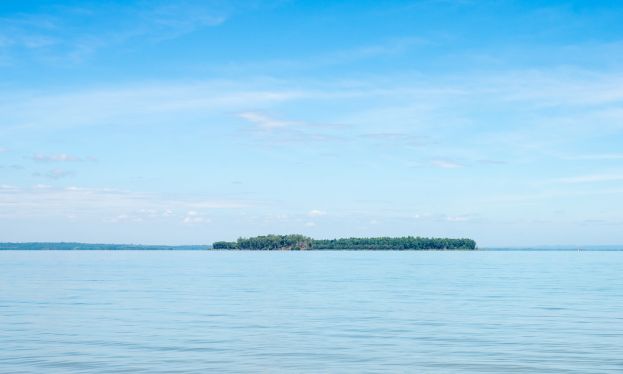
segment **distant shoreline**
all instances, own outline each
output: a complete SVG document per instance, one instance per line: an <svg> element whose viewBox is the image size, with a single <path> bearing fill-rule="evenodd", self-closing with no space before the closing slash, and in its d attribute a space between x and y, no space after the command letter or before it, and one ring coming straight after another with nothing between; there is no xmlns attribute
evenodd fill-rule
<svg viewBox="0 0 623 374"><path fill-rule="evenodd" d="M157 250L161 251L168 250L174 250L199 251L212 249L210 245L175 245L171 246L163 245L118 244L92 243L65 242L6 242L0 244L0 250L33 250L37 251L50 250L76 251L101 250L133 250L140 251Z"/></svg>
<svg viewBox="0 0 623 374"><path fill-rule="evenodd" d="M0 251L18 250L43 251L165 251L254 251L262 250L277 251L284 251L301 250L296 248L282 247L267 249L243 248L219 248L209 244L199 245L152 245L130 244L91 243L69 242L0 242ZM492 247L476 247L472 249L422 248L390 248L386 247L366 248L361 247L322 248L307 248L303 250L322 251L330 251L334 250L345 251L434 251L474 250L494 252L536 251L540 252L555 251L565 251L576 252L589 251L593 252L604 251L623 251L623 245L587 245L581 246L561 245L559 246ZM336 242L348 239L335 239L327 241L318 241L326 245L326 242ZM366 240L366 238L359 238L356 240ZM383 238L367 238L377 240Z"/></svg>
<svg viewBox="0 0 623 374"><path fill-rule="evenodd" d="M281 251L312 250L316 251L325 250L346 250L351 251L366 250L477 250L476 242L472 239L430 238L409 236L405 237L381 237L361 238L315 239L301 235L268 235L249 238L241 238L233 242L218 241L210 245L158 245L86 243L70 242L44 242L0 243L0 250L142 250L190 250L195 251L218 250L260 250Z"/></svg>
<svg viewBox="0 0 623 374"><path fill-rule="evenodd" d="M86 243L90 248L52 248L43 245L40 247L24 247L17 245L5 246L6 243L0 243L0 252L17 251L31 251L35 252L60 251L66 252L77 251L83 252L94 251L107 251L112 252L116 251L137 252L159 251L198 252L294 252L291 250L273 250L261 251L249 249L215 249L209 246L199 246L203 248L186 248L191 246L169 246L113 245L117 248L110 248L109 245L100 246ZM471 252L475 251L482 252L578 252L577 248L562 247L558 248L532 247L501 248L499 247L483 247L472 250L424 249L405 249L401 250L391 249L346 249L309 250L313 252L354 251L395 252L414 252L418 251L423 252ZM599 247L580 249L579 252L623 252L623 246L618 247L604 248Z"/></svg>

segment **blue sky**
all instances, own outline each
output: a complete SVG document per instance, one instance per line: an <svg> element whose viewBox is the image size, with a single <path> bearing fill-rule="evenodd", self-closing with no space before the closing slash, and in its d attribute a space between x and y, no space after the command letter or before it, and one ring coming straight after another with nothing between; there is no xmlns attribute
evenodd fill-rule
<svg viewBox="0 0 623 374"><path fill-rule="evenodd" d="M467 0L375 1L5 1L0 2L0 241L68 241L175 244L203 243L265 233L301 233L320 238L391 235L472 237L482 246L621 243L623 222L623 3L608 1L471 1Z"/></svg>

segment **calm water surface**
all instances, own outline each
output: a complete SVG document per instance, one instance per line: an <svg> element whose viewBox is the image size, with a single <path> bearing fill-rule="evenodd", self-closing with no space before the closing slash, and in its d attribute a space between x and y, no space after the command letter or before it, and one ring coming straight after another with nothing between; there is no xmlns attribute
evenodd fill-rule
<svg viewBox="0 0 623 374"><path fill-rule="evenodd" d="M50 251L40 252L0 251L0 373L247 373L363 373L367 372L436 373L623 373L623 252L246 252L98 251L88 252Z"/></svg>

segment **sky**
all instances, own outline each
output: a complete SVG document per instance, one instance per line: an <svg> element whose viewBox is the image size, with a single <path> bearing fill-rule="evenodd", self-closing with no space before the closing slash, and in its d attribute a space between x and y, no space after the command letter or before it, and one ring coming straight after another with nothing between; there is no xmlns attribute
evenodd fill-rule
<svg viewBox="0 0 623 374"><path fill-rule="evenodd" d="M161 244L200 244L270 233L299 233L318 238L390 236L470 237L482 247L623 243L623 1L410 0L374 1L217 0L141 1L3 0L0 4L0 241L65 241Z"/></svg>

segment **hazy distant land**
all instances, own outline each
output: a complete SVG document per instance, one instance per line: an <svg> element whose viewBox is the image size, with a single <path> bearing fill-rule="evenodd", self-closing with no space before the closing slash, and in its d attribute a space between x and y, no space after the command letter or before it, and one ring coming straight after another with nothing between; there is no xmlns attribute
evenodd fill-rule
<svg viewBox="0 0 623 374"><path fill-rule="evenodd" d="M206 250L211 249L211 245L181 245L177 246L157 245L123 244L96 244L88 243L66 242L28 242L14 243L6 242L4 243L0 243L0 250Z"/></svg>

